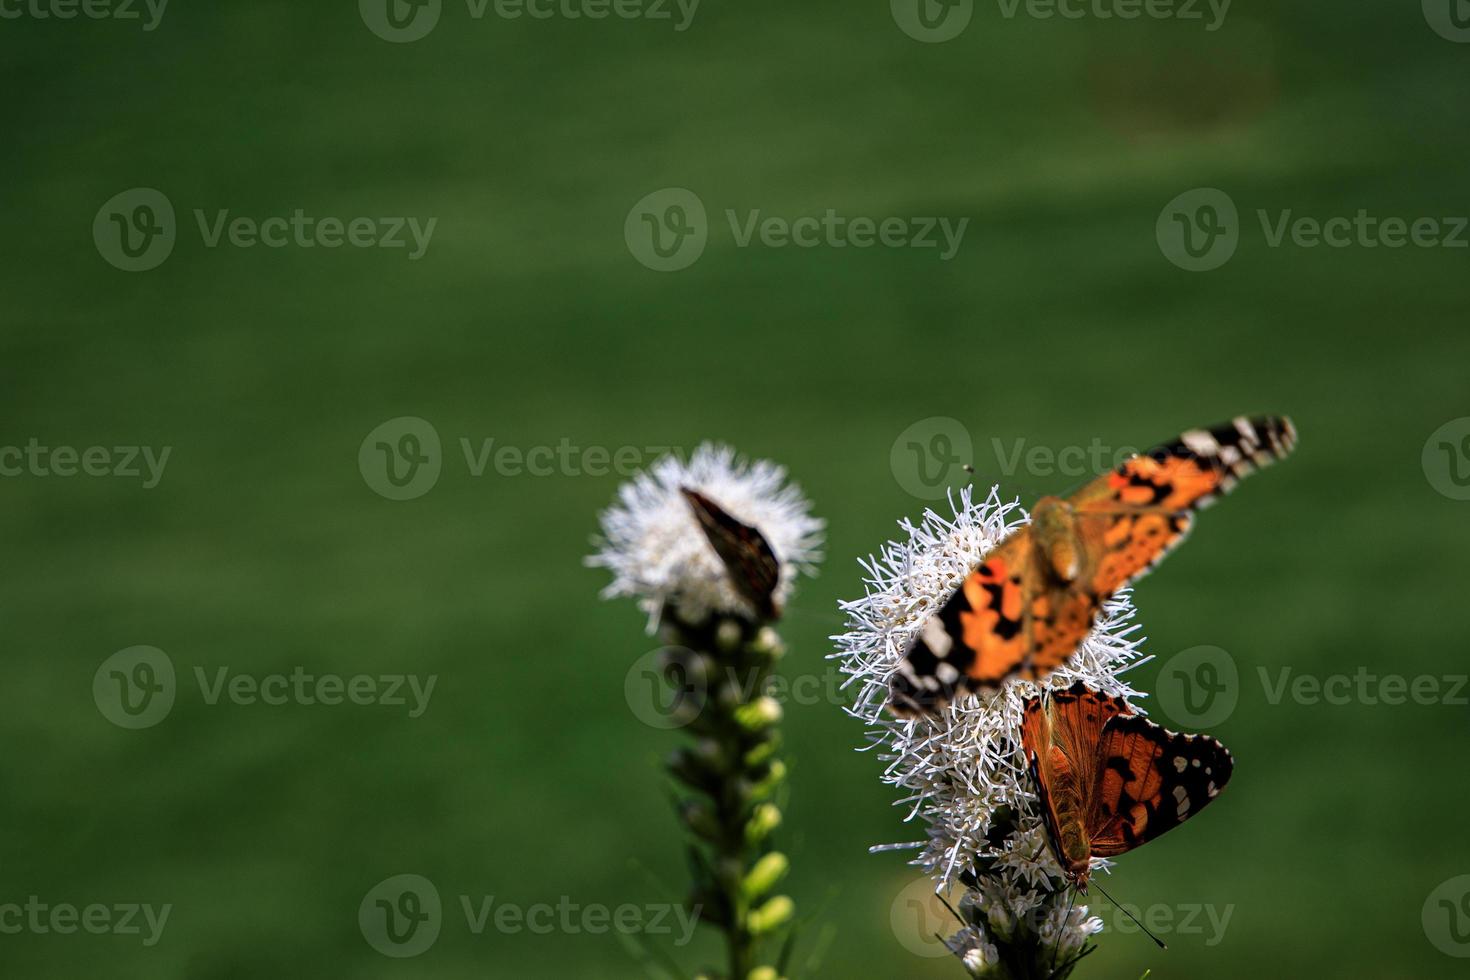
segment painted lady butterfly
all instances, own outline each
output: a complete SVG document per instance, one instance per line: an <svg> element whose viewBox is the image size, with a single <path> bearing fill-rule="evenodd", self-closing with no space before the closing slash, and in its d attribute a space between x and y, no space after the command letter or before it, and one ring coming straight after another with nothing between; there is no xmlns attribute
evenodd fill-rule
<svg viewBox="0 0 1470 980"><path fill-rule="evenodd" d="M1290 452L1297 438L1287 417L1238 418L1216 428L1191 430L1178 439L1131 458L1066 499L1045 496L1032 508L1030 521L991 550L943 606L923 624L892 680L890 710L906 718L938 711L959 694L996 688L1010 678L1038 680L1066 661L1090 630L1105 600L1145 573L1187 534L1195 512L1232 488L1242 477Z"/></svg>
<svg viewBox="0 0 1470 980"><path fill-rule="evenodd" d="M774 597L779 582L780 566L771 546L758 530L737 520L702 493L686 487L680 490L713 548L725 566L735 589L753 608L762 621L771 621L780 618L781 611Z"/></svg>
<svg viewBox="0 0 1470 980"><path fill-rule="evenodd" d="M1226 785L1234 768L1231 755L1219 741L1205 736L1175 734L1134 713L1126 701L1091 690L1080 683L1067 690L1032 699L1025 708L1022 739L1027 762L1037 787L1042 814L1054 852L1068 879L1085 894L1092 857L1118 856L1166 833L1210 803Z"/></svg>

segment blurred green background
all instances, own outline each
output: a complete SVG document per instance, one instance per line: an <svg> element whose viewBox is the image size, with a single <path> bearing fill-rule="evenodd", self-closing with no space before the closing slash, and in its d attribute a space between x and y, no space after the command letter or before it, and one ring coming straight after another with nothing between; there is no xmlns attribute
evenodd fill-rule
<svg viewBox="0 0 1470 980"><path fill-rule="evenodd" d="M1000 468L991 444L1141 446L1243 411L1292 413L1302 434L1299 453L1222 504L1135 597L1155 660L1131 676L1152 692L1164 658L1201 643L1224 647L1241 667L1240 707L1214 729L1238 758L1232 790L1189 828L1122 859L1108 889L1135 906L1232 908L1224 938L1170 933L1167 954L1135 935L1108 935L1080 977L1326 976L1382 980L1463 975L1420 919L1433 890L1470 870L1465 706L1269 703L1255 672L1464 674L1467 503L1441 493L1420 458L1431 432L1469 412L1466 249L1270 246L1255 215L1447 217L1467 214L1470 49L1432 31L1417 4L1236 3L1218 30L1180 19L1041 19L982 3L958 37L928 44L906 35L885 3L704 2L685 31L666 20L472 17L461 0L446 0L434 31L409 44L381 40L352 3L174 3L159 22L21 17L0 20L0 326L0 446L172 446L162 480L22 474L0 478L0 608L10 680L0 723L0 902L173 904L161 942L120 935L0 933L3 972L23 977L634 977L641 971L613 935L470 932L456 896L515 904L665 902L683 883L678 840L657 762L679 739L639 723L622 696L627 667L653 646L633 605L596 600L607 576L580 563L617 475L471 476L458 445L691 447L711 436L788 465L831 527L824 572L801 588L786 626L789 673L825 672L838 599L862 594L857 561L927 506L900 485L889 450L911 424L949 415L973 435L978 480L1030 499L1078 480ZM791 894L814 920L804 950L832 927L817 976L958 977L957 963L907 951L890 919L912 870L868 845L914 838L851 718L824 703L789 706ZM969 218L961 250L737 247L723 214L822 215L829 207L846 216ZM437 674L430 708L207 704L193 670L269 675L301 666L313 674ZM438 218L430 248L415 262L402 249L205 246L193 210L263 218L308 215ZM430 877L447 903L440 940L414 959L381 957L358 931L357 906L377 881L406 871ZM111 653L141 643L163 649L179 672L177 703L157 726L130 732L107 722L90 693L94 673ZM400 415L427 418L444 440L443 472L431 492L401 503L373 492L356 464L366 434ZM623 229L635 201L664 187L690 188L708 209L709 246L686 270L656 273L635 259ZM177 245L161 266L130 274L104 261L92 228L103 202L132 187L158 188L177 210ZM1184 272L1161 254L1154 223L1177 194L1220 187L1240 209L1239 249L1213 272ZM673 954L690 966L716 958L705 937Z"/></svg>

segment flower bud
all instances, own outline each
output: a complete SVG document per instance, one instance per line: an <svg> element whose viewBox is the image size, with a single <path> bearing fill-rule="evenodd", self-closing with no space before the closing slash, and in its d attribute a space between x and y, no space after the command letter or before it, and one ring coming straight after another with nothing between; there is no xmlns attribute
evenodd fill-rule
<svg viewBox="0 0 1470 980"><path fill-rule="evenodd" d="M748 652L754 656L763 660L774 661L785 655L785 647L776 631L768 626L763 626L747 646Z"/></svg>
<svg viewBox="0 0 1470 980"><path fill-rule="evenodd" d="M785 875L789 869L790 863L788 858L780 852L771 852L761 857L746 876L741 886L747 901L754 902L772 890Z"/></svg>
<svg viewBox="0 0 1470 980"><path fill-rule="evenodd" d="M770 762L765 777L747 786L747 797L752 800L762 800L768 797L780 784L785 778L787 770L783 760L775 759Z"/></svg>
<svg viewBox="0 0 1470 980"><path fill-rule="evenodd" d="M752 935L758 936L770 933L784 925L793 918L795 910L794 902L787 896L781 895L772 898L759 907L750 911L747 918L747 926Z"/></svg>
<svg viewBox="0 0 1470 980"><path fill-rule="evenodd" d="M743 630L739 622L730 618L724 618L719 623L716 630L716 644L720 652L727 654L734 653L738 648L742 638Z"/></svg>
<svg viewBox="0 0 1470 980"><path fill-rule="evenodd" d="M763 741L747 750L742 759L742 765L747 770L754 770L764 765L773 758L781 743L779 731L772 730L767 732Z"/></svg>
<svg viewBox="0 0 1470 980"><path fill-rule="evenodd" d="M745 838L748 844L754 845L764 840L780 825L782 818L779 808L768 802L756 806L745 827Z"/></svg>
<svg viewBox="0 0 1470 980"><path fill-rule="evenodd" d="M771 696L762 696L737 708L734 714L736 722L747 731L758 732L778 724L782 717L782 706Z"/></svg>
<svg viewBox="0 0 1470 980"><path fill-rule="evenodd" d="M702 684L711 673L709 657L683 646L671 645L659 649L658 664L666 676L672 672L678 672L676 679Z"/></svg>

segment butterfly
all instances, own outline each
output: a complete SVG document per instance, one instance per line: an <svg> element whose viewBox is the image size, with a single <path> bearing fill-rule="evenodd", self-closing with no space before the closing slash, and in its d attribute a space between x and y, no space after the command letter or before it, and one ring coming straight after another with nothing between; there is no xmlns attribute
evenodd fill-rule
<svg viewBox="0 0 1470 980"><path fill-rule="evenodd" d="M775 598L780 572L779 562L765 537L754 527L745 524L733 517L702 493L685 486L681 492L710 543L726 568L733 586L739 595L750 604L760 618L767 621L778 619L782 613Z"/></svg>
<svg viewBox="0 0 1470 980"><path fill-rule="evenodd" d="M1206 736L1174 733L1136 714L1123 699L1099 693L1079 683L1069 689L1028 700L1022 724L1022 745L1037 790L1050 845L1068 880L1085 893L1091 858L1117 856L1161 836L1207 806L1227 784L1233 769L1233 757L1219 741Z"/></svg>
<svg viewBox="0 0 1470 980"><path fill-rule="evenodd" d="M913 717L938 711L960 694L996 688L1010 678L1038 680L1063 663L1089 634L1105 600L1145 573L1184 538L1193 523L1193 513L1232 489L1240 479L1292 451L1297 435L1289 418L1271 416L1254 418L1240 417L1218 427L1188 431L1175 440L1133 457L1065 499L1045 496L1032 509L1030 523L1007 536L973 569L943 605L927 618L905 652L891 683L889 709L900 717Z"/></svg>

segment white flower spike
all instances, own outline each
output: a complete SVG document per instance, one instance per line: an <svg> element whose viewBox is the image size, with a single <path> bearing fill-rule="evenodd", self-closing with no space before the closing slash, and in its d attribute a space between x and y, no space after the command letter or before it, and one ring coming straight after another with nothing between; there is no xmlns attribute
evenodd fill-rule
<svg viewBox="0 0 1470 980"><path fill-rule="evenodd" d="M900 790L899 803L927 825L927 839L913 844L880 846L877 850L917 847L915 863L936 880L936 890L960 880L969 889L963 904L979 914L949 943L975 976L1007 976L996 957L1026 932L1038 937L1049 953L1059 945L1062 959L1076 955L1103 924L1080 907L1068 910L1066 882L1048 844L1021 744L1021 726L1025 702L1044 690L1066 689L1080 680L1093 689L1132 700L1141 696L1118 676L1142 660L1130 595L1124 591L1105 604L1095 626L1073 656L1041 681L1011 680L993 694L964 694L933 718L898 719L885 710L892 679L911 640L986 553L1029 518L1018 502L1001 502L997 488L976 504L968 487L951 503L952 519L928 510L918 525L901 521L904 539L888 543L864 563L866 595L841 604L849 631L833 638L839 651L833 655L856 694L848 712L868 725L868 739L886 765L881 779Z"/></svg>
<svg viewBox="0 0 1470 980"><path fill-rule="evenodd" d="M620 487L616 504L601 514L602 535L588 565L610 569L614 579L603 591L603 597L634 597L649 615L651 632L667 604L685 622L700 622L712 613L749 614L749 605L731 584L730 575L701 528L681 490L688 488L707 496L732 517L759 530L779 561L780 573L774 599L784 606L799 573L813 573L821 555L823 521L810 515L810 505L797 486L787 482L786 469L768 461L747 462L728 447L705 442L686 461L669 454Z"/></svg>
<svg viewBox="0 0 1470 980"><path fill-rule="evenodd" d="M766 461L746 462L727 447L704 444L687 461L668 455L621 487L617 503L600 516L603 536L588 564L610 569L614 577L604 596L633 596L650 615L650 632L661 626L665 644L658 659L684 716L679 724L692 740L669 757L667 771L687 791L676 803L692 879L688 902L700 921L724 933L731 978L777 975L774 967L761 964L787 948L797 906L789 895L775 893L791 862L770 839L783 820L775 796L785 784L787 768L780 756L781 705L768 693L784 648L773 626L800 572L815 571L823 525L781 467Z"/></svg>

